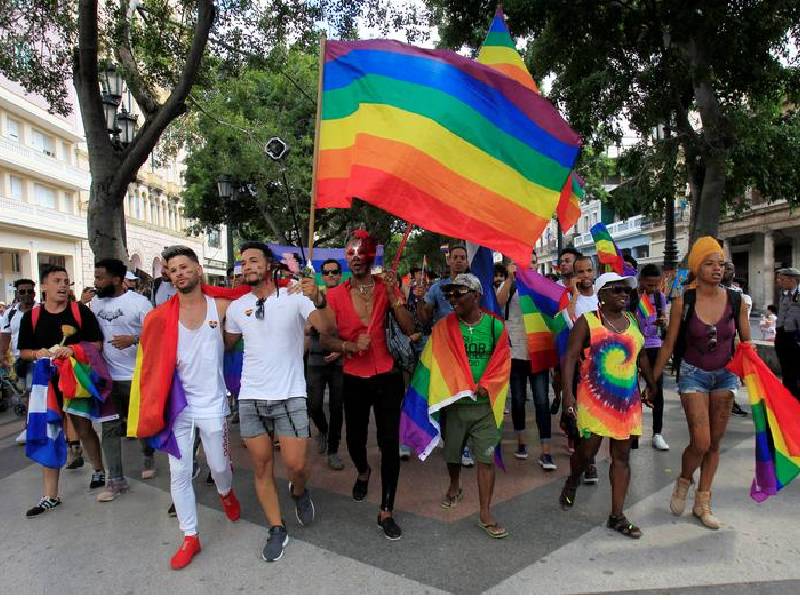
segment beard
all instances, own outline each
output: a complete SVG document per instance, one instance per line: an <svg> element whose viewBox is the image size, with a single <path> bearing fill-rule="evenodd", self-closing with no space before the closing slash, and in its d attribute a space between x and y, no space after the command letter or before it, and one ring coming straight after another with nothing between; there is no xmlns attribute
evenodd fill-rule
<svg viewBox="0 0 800 600"><path fill-rule="evenodd" d="M115 295L116 290L113 284L100 288L95 289L97 296L101 298L111 297Z"/></svg>
<svg viewBox="0 0 800 600"><path fill-rule="evenodd" d="M264 275L260 273L249 273L243 276L243 283L249 286L253 287L257 286L264 281Z"/></svg>
<svg viewBox="0 0 800 600"><path fill-rule="evenodd" d="M184 287L176 287L178 293L187 294L191 293L200 283L200 278L198 277L190 280L186 283Z"/></svg>

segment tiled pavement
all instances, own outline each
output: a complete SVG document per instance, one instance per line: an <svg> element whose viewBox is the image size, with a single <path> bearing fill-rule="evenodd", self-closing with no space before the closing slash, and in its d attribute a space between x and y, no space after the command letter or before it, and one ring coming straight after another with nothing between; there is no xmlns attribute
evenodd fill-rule
<svg viewBox="0 0 800 600"><path fill-rule="evenodd" d="M576 509L563 514L556 501L568 465L562 436L555 433L555 458L560 470L545 475L535 462L535 452L527 462L513 459L514 440L509 421L504 442L508 472L498 474L494 515L511 531L508 539L491 541L477 526L477 493L474 470L464 469L465 503L448 513L437 506L446 485L446 472L438 452L425 462L403 462L396 516L404 531L403 540L388 543L374 524L380 487L377 467L366 504L354 504L350 498L353 470L333 473L313 451L312 488L319 519L308 529L296 525L279 463L281 499L292 539L284 559L274 564L263 564L258 555L266 533L262 514L256 500L245 450L239 446L235 425L232 430L236 489L243 506L243 521L233 524L226 522L213 487L205 486L205 470L195 483L199 503L202 552L184 572L170 572L167 561L180 539L176 521L165 514L169 504L167 460L159 456L159 477L146 482L137 480L139 463L134 441L125 445L133 490L113 503L99 504L88 492L89 467L62 475L64 505L53 513L28 521L23 513L40 495L40 472L12 442L20 424L0 422L0 521L4 527L0 550L0 588L6 593L494 593L625 592L760 593L800 591L797 538L800 491L792 486L761 506L750 501L747 491L753 470L751 420L732 418L715 490L714 508L726 524L718 533L703 529L692 517L675 518L665 510L687 434L677 394L670 392L667 401L664 430L673 450L661 454L650 447L648 434L632 456L633 479L625 513L645 531L641 541L628 540L603 527L609 504L609 487L603 461L599 486L579 488ZM372 439L371 462L376 468L378 452Z"/></svg>

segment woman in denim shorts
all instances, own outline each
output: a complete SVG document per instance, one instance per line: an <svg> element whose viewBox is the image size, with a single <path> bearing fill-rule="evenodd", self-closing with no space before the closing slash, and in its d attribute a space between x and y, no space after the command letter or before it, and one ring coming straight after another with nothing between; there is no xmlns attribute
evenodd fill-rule
<svg viewBox="0 0 800 600"><path fill-rule="evenodd" d="M696 241L688 257L689 268L695 277L695 287L686 291L683 297L674 299L667 335L655 365L655 377L659 378L670 355L678 368L678 387L689 429L690 441L683 453L681 473L676 482L670 502L670 509L677 517L684 512L689 488L692 484L695 471L700 467L700 475L697 484L693 513L707 528L718 529L721 523L711 512L711 485L719 462L721 441L726 430L735 391L739 386L738 378L725 368L733 355L737 324L740 342L750 342L750 331L746 305L736 293L721 286L724 264L724 254L718 242L713 237L703 237Z"/></svg>

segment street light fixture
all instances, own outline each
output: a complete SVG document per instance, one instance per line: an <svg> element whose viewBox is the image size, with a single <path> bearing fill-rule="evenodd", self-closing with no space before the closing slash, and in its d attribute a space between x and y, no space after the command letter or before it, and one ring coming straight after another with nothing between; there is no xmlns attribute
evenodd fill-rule
<svg viewBox="0 0 800 600"><path fill-rule="evenodd" d="M110 94L103 94L102 101L107 131L110 135L114 135L117 131L117 110L118 104Z"/></svg>
<svg viewBox="0 0 800 600"><path fill-rule="evenodd" d="M233 195L233 187L232 178L226 175L222 175L217 178L217 187L218 195L221 200L226 201L231 199Z"/></svg>
<svg viewBox="0 0 800 600"><path fill-rule="evenodd" d="M104 86L104 91L114 99L118 105L122 97L122 89L124 84L124 80L121 73L117 69L113 62L107 60L102 66L101 74L101 79Z"/></svg>
<svg viewBox="0 0 800 600"><path fill-rule="evenodd" d="M133 114L127 110L123 104L122 109L117 117L118 128L121 135L120 136L121 143L126 146L132 142L136 134L137 128L137 115Z"/></svg>

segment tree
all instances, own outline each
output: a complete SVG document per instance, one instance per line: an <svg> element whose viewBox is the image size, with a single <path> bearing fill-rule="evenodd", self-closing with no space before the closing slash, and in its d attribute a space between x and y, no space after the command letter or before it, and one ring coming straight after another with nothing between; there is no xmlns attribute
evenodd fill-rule
<svg viewBox="0 0 800 600"><path fill-rule="evenodd" d="M800 4L789 0L753 0L745 2L671 2L636 0L506 0L504 7L513 34L532 39L527 45L527 62L538 81L550 73L556 76L549 96L564 110L571 125L598 149L621 138L620 121L624 116L643 139L619 164L627 180L611 197L627 210L660 211L666 196L689 187L692 207L691 237L717 234L721 212L749 187L765 185L762 192L768 199L786 198L795 201L797 175L789 160L773 161L770 148L779 147L795 157L800 150L794 109L800 89L795 53L800 27ZM487 0L427 0L435 22L440 25L441 43L453 47L479 45L495 3ZM653 141L653 129L660 127L665 135Z"/></svg>

